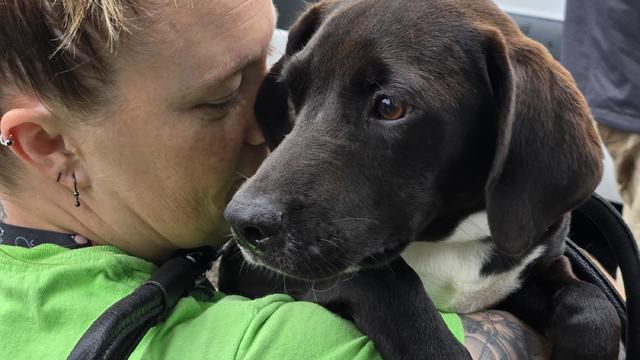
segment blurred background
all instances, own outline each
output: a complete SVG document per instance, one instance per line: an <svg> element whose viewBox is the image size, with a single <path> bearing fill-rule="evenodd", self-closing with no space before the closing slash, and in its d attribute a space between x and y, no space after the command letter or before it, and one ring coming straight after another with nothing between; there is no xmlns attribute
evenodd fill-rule
<svg viewBox="0 0 640 360"><path fill-rule="evenodd" d="M561 47L562 23L564 19L565 0L494 0L501 8L512 16L527 35L535 39L548 47L552 54L559 59ZM278 28L287 30L307 5L317 1L287 0L275 0L274 2L279 11Z"/></svg>
<svg viewBox="0 0 640 360"><path fill-rule="evenodd" d="M547 47L556 59L560 59L561 49L562 24L564 19L565 4L565 0L503 0L493 1L509 14L517 22L521 29L525 34L538 41Z"/></svg>

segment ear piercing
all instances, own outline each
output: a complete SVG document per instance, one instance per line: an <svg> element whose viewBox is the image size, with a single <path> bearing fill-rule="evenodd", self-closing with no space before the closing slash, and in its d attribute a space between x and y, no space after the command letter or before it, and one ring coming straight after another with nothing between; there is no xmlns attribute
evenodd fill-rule
<svg viewBox="0 0 640 360"><path fill-rule="evenodd" d="M77 189L77 183L75 173L72 173L73 183L74 188L73 195L74 196L76 201L75 202L74 204L76 207L80 207L79 195L80 195Z"/></svg>
<svg viewBox="0 0 640 360"><path fill-rule="evenodd" d="M75 174L75 173L76 172L72 173L73 185L73 189L74 187L73 193L72 193L75 198L75 204L74 202L75 207L80 207L79 195L80 195L78 190L77 187L77 182ZM62 172L59 172L56 182L59 182L62 176Z"/></svg>
<svg viewBox="0 0 640 360"><path fill-rule="evenodd" d="M72 173L73 185L73 189L74 187L73 193L72 193L75 198L75 202L74 205L79 208L81 204L79 200L79 195L80 195L77 188L77 182L76 178L75 173ZM10 134L8 139L4 140L0 133L0 143L5 146L10 147L13 143L13 136L14 135ZM62 172L59 172L56 182L59 182L62 176Z"/></svg>
<svg viewBox="0 0 640 360"><path fill-rule="evenodd" d="M8 139L4 140L5 139L0 136L0 141L2 144L3 145L9 147L13 144L13 136L14 135L10 134Z"/></svg>

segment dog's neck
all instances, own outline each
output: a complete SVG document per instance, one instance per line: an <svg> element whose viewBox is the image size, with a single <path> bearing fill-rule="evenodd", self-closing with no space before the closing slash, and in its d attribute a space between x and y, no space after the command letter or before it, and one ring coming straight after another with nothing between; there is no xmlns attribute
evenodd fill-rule
<svg viewBox="0 0 640 360"><path fill-rule="evenodd" d="M492 241L486 211L480 211L465 217L451 233L441 239L411 243L402 256L420 277L429 295L440 310L465 313L487 308L499 301L520 286L520 277L523 270L546 251L544 246L535 246L521 258L515 259L506 266L499 267L498 271L486 271L494 268L494 263L500 265L502 259L496 252Z"/></svg>
<svg viewBox="0 0 640 360"><path fill-rule="evenodd" d="M489 238L491 235L486 211L481 211L470 215L462 220L451 234L439 240L439 242L454 243L463 243L467 242L478 241Z"/></svg>

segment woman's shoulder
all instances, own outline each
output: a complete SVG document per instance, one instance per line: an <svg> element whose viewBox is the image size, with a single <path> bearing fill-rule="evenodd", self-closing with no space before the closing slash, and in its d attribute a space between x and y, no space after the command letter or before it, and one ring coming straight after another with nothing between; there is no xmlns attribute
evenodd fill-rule
<svg viewBox="0 0 640 360"><path fill-rule="evenodd" d="M75 249L70 249L52 244L44 244L33 247L25 246L21 246L3 245L0 241L0 266L5 267L30 267L37 271L52 269L58 266L63 266L67 268L75 266L95 267L99 269L104 268L120 270L120 268L129 271L132 269L144 273L151 273L156 267L154 264L139 258L130 255L112 246L101 245Z"/></svg>
<svg viewBox="0 0 640 360"><path fill-rule="evenodd" d="M3 279L0 283L0 316L3 320L0 324L0 336L13 339L0 349L0 358L24 359L45 358L66 358L77 341L97 317L116 301L127 295L149 276L154 267L153 265L125 254L112 247L96 247L72 250L53 245L42 245L32 248L0 245L0 271L3 275Z"/></svg>
<svg viewBox="0 0 640 360"><path fill-rule="evenodd" d="M219 293L210 298L196 293L182 298L169 317L147 334L131 358L228 359L244 358L277 359L374 359L379 358L371 341L363 335L349 322L313 303L294 301L286 295L272 295L255 300ZM7 354L15 354L17 349L29 347L29 351L21 353L35 355L68 353L93 320L112 304L128 294L147 278L155 267L151 264L123 253L112 247L96 247L70 251L49 245L30 249L0 246L0 266L6 277L0 286L2 290L0 312L10 318L6 331L14 333L18 327L24 336L14 337L12 349ZM54 336L47 330L54 328L58 330Z"/></svg>
<svg viewBox="0 0 640 360"><path fill-rule="evenodd" d="M375 359L380 358L371 341L363 335L349 322L313 303L294 301L286 295L277 294L254 300L219 293L210 301L198 301L191 297L182 299L168 320L148 334L148 342L137 351L142 359L149 355L154 358L162 353L166 358L199 359L215 358L278 359L346 359ZM184 353L184 344L190 344L188 354Z"/></svg>

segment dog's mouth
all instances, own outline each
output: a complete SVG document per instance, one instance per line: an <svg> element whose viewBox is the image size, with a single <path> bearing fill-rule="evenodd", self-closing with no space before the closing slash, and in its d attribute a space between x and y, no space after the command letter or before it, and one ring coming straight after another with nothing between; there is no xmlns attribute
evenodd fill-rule
<svg viewBox="0 0 640 360"><path fill-rule="evenodd" d="M305 281L315 281L328 279L338 275L340 273L330 274L323 274L323 276L316 276L320 274L314 274L298 271L297 266L293 265L292 268L285 268L284 266L275 264L282 264L286 263L291 264L295 264L295 261L289 261L282 259L269 259L268 255L260 251L249 243L240 238L236 237L235 240L243 256L248 263L262 267L282 275L292 278Z"/></svg>
<svg viewBox="0 0 640 360"><path fill-rule="evenodd" d="M398 257L407 245L406 243L398 242L385 246L376 251L365 253L360 253L351 260L341 257L339 262L331 262L337 255L326 252L297 249L292 249L290 245L283 249L260 249L239 236L234 236L235 240L239 247L245 259L250 263L264 267L279 274L305 281L314 281L327 280L343 274L352 273L364 268L372 268L384 266Z"/></svg>

